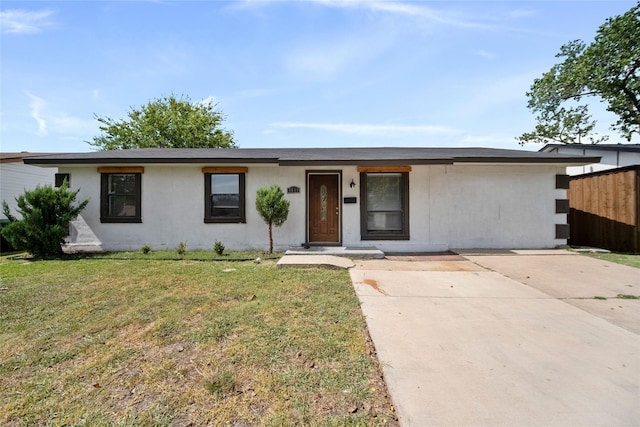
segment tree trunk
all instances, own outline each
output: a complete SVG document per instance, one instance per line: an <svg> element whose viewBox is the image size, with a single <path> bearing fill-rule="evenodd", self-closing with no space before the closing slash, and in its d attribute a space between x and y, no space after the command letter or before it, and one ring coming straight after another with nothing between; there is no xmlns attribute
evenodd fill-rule
<svg viewBox="0 0 640 427"><path fill-rule="evenodd" d="M272 223L269 223L269 254L272 254L273 250L273 246L272 227Z"/></svg>

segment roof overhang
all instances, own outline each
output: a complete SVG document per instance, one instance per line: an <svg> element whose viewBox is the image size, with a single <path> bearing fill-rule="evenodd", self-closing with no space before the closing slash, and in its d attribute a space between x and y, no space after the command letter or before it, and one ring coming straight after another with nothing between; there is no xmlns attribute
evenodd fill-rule
<svg viewBox="0 0 640 427"><path fill-rule="evenodd" d="M54 158L35 158L24 159L24 164L47 165L55 166L64 165L79 165L102 164L197 164L209 163L232 164L254 164L258 163L267 164L278 164L278 159L274 158L184 158L90 158L86 159L80 158L70 158L66 159Z"/></svg>
<svg viewBox="0 0 640 427"><path fill-rule="evenodd" d="M369 159L337 160L330 159L312 160L281 160L277 163L281 166L351 166L355 165L364 166L391 166L414 165L450 165L454 163L453 159L443 158L445 159L383 159L373 160Z"/></svg>
<svg viewBox="0 0 640 427"><path fill-rule="evenodd" d="M348 166L352 165L371 166L426 165L479 164L534 164L581 165L600 162L600 157L595 157L514 150L482 148L384 147L373 148L322 148L236 149L160 149L120 150L85 153L72 153L25 158L23 163L44 166L86 165L175 164L261 164L279 166Z"/></svg>
<svg viewBox="0 0 640 427"><path fill-rule="evenodd" d="M563 166L578 166L593 163L598 163L602 157L564 156L559 156L552 158L547 157L545 158L524 158L520 159L495 157L491 158L456 158L453 164L476 164L497 163L506 164L504 163L521 164L560 164Z"/></svg>
<svg viewBox="0 0 640 427"><path fill-rule="evenodd" d="M542 152L552 152L557 149L580 150L601 151L633 153L640 153L640 144L629 144L625 143L611 144L569 144L549 143L537 151Z"/></svg>

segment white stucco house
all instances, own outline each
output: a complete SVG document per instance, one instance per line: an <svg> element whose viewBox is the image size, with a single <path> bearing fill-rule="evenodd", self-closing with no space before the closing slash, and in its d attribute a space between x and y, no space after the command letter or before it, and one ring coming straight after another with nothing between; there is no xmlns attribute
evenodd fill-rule
<svg viewBox="0 0 640 427"><path fill-rule="evenodd" d="M26 164L59 168L60 174L68 174L72 189L80 189L79 200L89 199L89 204L72 226L68 250L136 250L146 244L155 249L174 248L183 240L191 248L211 249L217 239L230 249L264 249L268 247L267 228L255 210L255 194L259 188L275 184L280 185L290 203L289 219L273 232L275 247L280 250L305 245L359 247L376 247L384 251L441 251L458 248L550 248L566 244L568 235L566 190L569 181L564 168L600 161L594 158L552 153L480 148L284 148L280 149L157 149L123 150L53 155L25 159Z"/></svg>
<svg viewBox="0 0 640 427"><path fill-rule="evenodd" d="M567 168L567 174L572 176L612 169L636 165L640 165L640 144L548 144L539 150L543 152L582 156L585 157L600 157L601 161L577 166L571 166Z"/></svg>
<svg viewBox="0 0 640 427"><path fill-rule="evenodd" d="M46 153L12 152L0 153L0 201L6 201L13 215L17 215L15 199L27 190L33 190L39 185L54 185L57 168L43 168L23 163L23 160L30 157L42 156ZM6 220L5 216L0 208L0 220Z"/></svg>

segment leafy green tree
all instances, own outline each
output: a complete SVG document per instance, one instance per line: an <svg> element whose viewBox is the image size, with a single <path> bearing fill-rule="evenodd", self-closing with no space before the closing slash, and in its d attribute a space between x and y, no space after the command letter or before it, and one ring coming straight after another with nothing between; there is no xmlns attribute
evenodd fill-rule
<svg viewBox="0 0 640 427"><path fill-rule="evenodd" d="M640 134L640 1L626 13L607 20L598 30L594 41L589 46L579 39L563 45L556 57L565 59L560 63L555 65L540 78L536 79L528 92L528 107L536 116L537 125L533 131L525 133L516 139L522 144L529 142L596 143L606 140L607 136L599 136L593 132L596 122L589 113L588 106L580 101L596 98L603 102L608 110L617 116L617 121L610 127L629 142L635 134Z"/></svg>
<svg viewBox="0 0 640 427"><path fill-rule="evenodd" d="M288 216L290 203L284 198L284 194L282 190L279 186L274 184L271 187L258 189L256 195L256 209L263 220L268 224L269 236L269 254L273 253L273 226L279 227L285 222Z"/></svg>
<svg viewBox="0 0 640 427"><path fill-rule="evenodd" d="M102 135L94 137L89 144L103 150L146 148L236 148L233 138L233 133L221 127L224 117L222 113L215 109L216 104L209 102L194 103L187 97L178 98L171 96L153 100L139 109L131 109L126 120L117 120L107 117L97 117Z"/></svg>
<svg viewBox="0 0 640 427"><path fill-rule="evenodd" d="M1 230L2 235L16 250L25 250L36 256L55 256L63 253L62 246L68 233L69 222L75 219L82 210L87 206L88 199L75 206L75 201L79 190L70 191L66 180L61 187L55 188L49 185L36 187L33 191L27 191L16 199L18 211L22 216L22 220L11 215L7 202L3 201L3 213L11 223Z"/></svg>

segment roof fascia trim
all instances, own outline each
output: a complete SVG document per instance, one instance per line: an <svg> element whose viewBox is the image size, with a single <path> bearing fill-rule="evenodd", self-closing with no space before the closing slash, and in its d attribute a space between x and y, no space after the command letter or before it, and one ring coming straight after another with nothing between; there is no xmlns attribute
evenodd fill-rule
<svg viewBox="0 0 640 427"><path fill-rule="evenodd" d="M24 164L37 165L56 165L135 164L276 164L280 166L351 166L355 165L368 166L434 165L447 165L469 163L508 163L521 164L525 163L538 164L580 164L599 163L602 157L564 156L557 157L456 157L433 159L355 159L344 160L322 159L318 160L266 158L215 158L211 157L189 158L144 158L140 157L130 158L72 158L68 159L37 157L23 159Z"/></svg>
<svg viewBox="0 0 640 427"><path fill-rule="evenodd" d="M46 165L73 165L114 164L208 164L277 164L279 159L273 158L248 158L244 159L236 158L231 159L225 158L191 158L187 159L181 158L96 158L74 159L61 159L25 159L25 164Z"/></svg>
<svg viewBox="0 0 640 427"><path fill-rule="evenodd" d="M572 157L561 157L529 158L523 157L519 158L511 157L476 158L457 158L454 160L454 164L472 163L502 163L525 164L580 164L599 163L601 158L602 157L589 157L576 156Z"/></svg>
<svg viewBox="0 0 640 427"><path fill-rule="evenodd" d="M348 160L338 160L325 159L321 160L281 160L279 163L280 166L359 166L395 166L418 165L440 165L442 164L449 165L453 164L453 159L398 159L386 160L382 159L378 160L360 160L356 159Z"/></svg>

